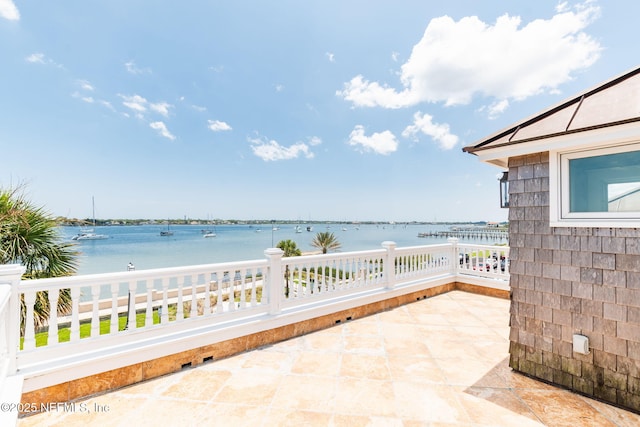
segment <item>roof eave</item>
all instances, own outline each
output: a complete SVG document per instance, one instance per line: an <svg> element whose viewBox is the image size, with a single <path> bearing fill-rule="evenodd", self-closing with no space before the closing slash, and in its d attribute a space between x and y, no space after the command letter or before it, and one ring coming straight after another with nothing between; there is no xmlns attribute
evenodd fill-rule
<svg viewBox="0 0 640 427"><path fill-rule="evenodd" d="M552 135L539 138L532 138L528 140L507 143L489 148L470 151L466 151L477 156L478 160L504 168L508 167L508 158L542 152L557 151L571 151L599 147L621 145L640 141L640 118L616 123Z"/></svg>
<svg viewBox="0 0 640 427"><path fill-rule="evenodd" d="M640 73L640 67L636 67L609 80L565 100L547 109L540 113L537 113L525 119L507 127L491 135L463 148L463 152L474 153L484 149L483 147L501 138L511 135L510 142L519 128L525 127L552 115L559 111L564 109L575 103L580 103L583 99L613 86ZM520 143L527 142L538 139L536 138L524 140L514 140L513 143ZM558 136L556 135L544 135L537 138L547 138ZM589 129L581 129L570 132L581 132ZM605 124L605 126L611 126L619 123Z"/></svg>

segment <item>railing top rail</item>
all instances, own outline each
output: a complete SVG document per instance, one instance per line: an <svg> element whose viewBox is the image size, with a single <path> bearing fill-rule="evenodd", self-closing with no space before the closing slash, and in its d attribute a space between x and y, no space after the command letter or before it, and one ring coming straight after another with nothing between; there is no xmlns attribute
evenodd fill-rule
<svg viewBox="0 0 640 427"><path fill-rule="evenodd" d="M323 254L307 255L292 257L283 257L283 262L289 262L302 260L303 261L321 261L331 259L336 259L349 258L359 256L372 255L376 255L378 256L386 253L386 249L374 249L376 250L357 251L353 251L341 253L340 252Z"/></svg>
<svg viewBox="0 0 640 427"><path fill-rule="evenodd" d="M21 289L29 290L34 289L41 290L43 287L64 285L65 287L80 286L89 286L95 284L103 284L117 282L126 282L147 279L159 279L184 275L191 275L202 274L214 271L227 270L232 271L245 268L263 268L267 266L267 261L263 259L254 260L222 263L151 269L122 272L69 276L45 279L23 280L20 285Z"/></svg>
<svg viewBox="0 0 640 427"><path fill-rule="evenodd" d="M463 243L459 243L456 245L460 248L487 249L494 249L501 248L507 250L510 248L508 245L489 245L483 244Z"/></svg>
<svg viewBox="0 0 640 427"><path fill-rule="evenodd" d="M445 243L441 244L427 245L423 245L404 247L400 247L395 249L396 253L407 252L412 252L426 249L431 250L448 249L453 246L449 243Z"/></svg>

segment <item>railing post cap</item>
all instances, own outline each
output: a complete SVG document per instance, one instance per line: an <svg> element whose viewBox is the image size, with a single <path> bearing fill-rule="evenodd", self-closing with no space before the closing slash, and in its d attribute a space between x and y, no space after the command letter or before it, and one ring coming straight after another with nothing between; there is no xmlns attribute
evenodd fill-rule
<svg viewBox="0 0 640 427"><path fill-rule="evenodd" d="M392 241L383 241L382 244L383 247L388 249L392 249L397 247L397 246L396 242Z"/></svg>
<svg viewBox="0 0 640 427"><path fill-rule="evenodd" d="M274 256L283 255L284 253L285 252L281 249L279 248L269 248L265 250L264 253L267 256Z"/></svg>
<svg viewBox="0 0 640 427"><path fill-rule="evenodd" d="M26 270L26 267L23 266L19 264L3 264L5 265L0 265L0 276L13 275L17 275L22 276Z"/></svg>

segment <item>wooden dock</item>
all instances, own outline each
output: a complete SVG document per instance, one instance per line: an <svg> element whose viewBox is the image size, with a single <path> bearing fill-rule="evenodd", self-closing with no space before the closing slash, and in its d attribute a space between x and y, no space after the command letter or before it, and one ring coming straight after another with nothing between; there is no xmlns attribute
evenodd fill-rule
<svg viewBox="0 0 640 427"><path fill-rule="evenodd" d="M418 237L422 238L433 237L447 238L474 239L501 240L508 240L509 236L509 232L505 229L487 228L454 228L444 231L437 231L418 233Z"/></svg>

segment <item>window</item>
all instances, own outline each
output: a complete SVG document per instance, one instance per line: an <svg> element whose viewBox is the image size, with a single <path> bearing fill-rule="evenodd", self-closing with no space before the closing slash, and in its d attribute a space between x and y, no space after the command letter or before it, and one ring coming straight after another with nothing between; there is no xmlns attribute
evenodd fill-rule
<svg viewBox="0 0 640 427"><path fill-rule="evenodd" d="M640 144L564 153L552 153L550 157L550 190L551 225L561 226L626 227L640 227Z"/></svg>

